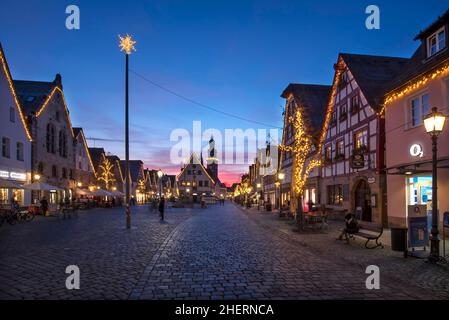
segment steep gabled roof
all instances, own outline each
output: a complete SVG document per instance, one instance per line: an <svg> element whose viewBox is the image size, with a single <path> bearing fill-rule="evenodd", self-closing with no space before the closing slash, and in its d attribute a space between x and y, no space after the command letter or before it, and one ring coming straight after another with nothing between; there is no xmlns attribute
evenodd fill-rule
<svg viewBox="0 0 449 320"><path fill-rule="evenodd" d="M17 89L18 96L25 113L37 113L48 97L52 92L55 86L56 86L55 82L32 81L24 80L14 80L14 84Z"/></svg>
<svg viewBox="0 0 449 320"><path fill-rule="evenodd" d="M396 77L408 61L410 59L404 58L367 55L341 53L340 56L346 64L371 107L378 113L381 109L381 105L383 98L383 96L389 88L388 84Z"/></svg>
<svg viewBox="0 0 449 320"><path fill-rule="evenodd" d="M429 36L444 25L449 26L449 9L444 14L439 17L428 27L417 35L414 40L421 40L420 46L416 50L411 58L407 62L400 72L388 85L390 92L397 88L402 86L410 82L414 82L422 76L432 72L442 66L449 67L449 44L446 42L446 47L439 52L430 57L427 56L426 43L428 35ZM447 27L446 33L449 31Z"/></svg>
<svg viewBox="0 0 449 320"><path fill-rule="evenodd" d="M283 98L287 98L289 94L293 94L296 103L302 106L309 121L312 134L317 138L317 136L321 131L325 118L326 107L329 100L330 93L332 87L329 85L324 85L304 84L290 83L280 96Z"/></svg>
<svg viewBox="0 0 449 320"><path fill-rule="evenodd" d="M449 20L449 9L448 9L425 29L419 32L419 33L414 39L414 40L423 39L429 36L439 28L440 28L442 24L443 24Z"/></svg>
<svg viewBox="0 0 449 320"><path fill-rule="evenodd" d="M198 165L201 167L206 174L207 176L212 182L214 184L216 183L208 171L201 162L198 158L198 156L194 153L192 153L187 163L181 171L176 177L179 181L179 178L184 172L188 166L189 164L193 164Z"/></svg>
<svg viewBox="0 0 449 320"><path fill-rule="evenodd" d="M87 142L85 138L83 129L79 127L75 127L77 128L73 128L74 136L77 140L80 138L82 142L89 160L91 166L95 177L96 177L96 173L97 171L92 160L92 159Z"/></svg>
<svg viewBox="0 0 449 320"><path fill-rule="evenodd" d="M25 116L23 112L23 108L20 103L12 77L10 71L4 52L1 43L0 44L0 62L2 66L3 71L5 75L14 100L16 106L19 112L22 124L26 134L30 142L34 141L33 140L30 132L26 122Z"/></svg>
<svg viewBox="0 0 449 320"><path fill-rule="evenodd" d="M143 162L140 160L129 160L129 172L131 179L131 181L136 181L136 183L139 179L139 175L141 175L144 179L145 177L143 170ZM120 163L121 169L125 177L126 174L126 161L121 159Z"/></svg>
<svg viewBox="0 0 449 320"><path fill-rule="evenodd" d="M123 182L124 180L123 172L122 172L121 168L120 159L118 156L114 155L106 155L106 158L114 165L114 169L117 168L114 171L115 179L118 181ZM117 174L118 172L118 176Z"/></svg>
<svg viewBox="0 0 449 320"><path fill-rule="evenodd" d="M105 152L103 148L88 148L92 161L92 162L94 166L94 170L96 170L97 171L99 166L103 161L105 156Z"/></svg>
<svg viewBox="0 0 449 320"><path fill-rule="evenodd" d="M53 82L30 81L26 80L13 80L14 84L17 88L18 95L24 111L27 115L32 113L39 117L49 103L53 96L58 93L60 94L69 126L73 137L75 136L68 109L62 89L62 84L61 75L57 74Z"/></svg>

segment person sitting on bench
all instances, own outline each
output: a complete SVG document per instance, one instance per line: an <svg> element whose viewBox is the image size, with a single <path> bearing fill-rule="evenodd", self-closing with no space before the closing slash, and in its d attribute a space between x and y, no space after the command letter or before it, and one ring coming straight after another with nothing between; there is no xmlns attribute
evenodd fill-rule
<svg viewBox="0 0 449 320"><path fill-rule="evenodd" d="M345 226L337 240L342 240L343 236L345 236L346 241L350 241L348 235L350 235L358 232L359 230L358 224L355 216L353 213L349 213L345 215L345 222L346 226Z"/></svg>

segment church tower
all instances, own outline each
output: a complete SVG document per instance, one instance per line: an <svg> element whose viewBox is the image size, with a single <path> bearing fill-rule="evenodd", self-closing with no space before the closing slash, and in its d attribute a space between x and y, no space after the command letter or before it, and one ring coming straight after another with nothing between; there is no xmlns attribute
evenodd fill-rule
<svg viewBox="0 0 449 320"><path fill-rule="evenodd" d="M207 169L212 178L216 181L219 181L218 176L218 164L217 153L215 147L215 142L213 137L212 135L209 141L209 146L207 162Z"/></svg>

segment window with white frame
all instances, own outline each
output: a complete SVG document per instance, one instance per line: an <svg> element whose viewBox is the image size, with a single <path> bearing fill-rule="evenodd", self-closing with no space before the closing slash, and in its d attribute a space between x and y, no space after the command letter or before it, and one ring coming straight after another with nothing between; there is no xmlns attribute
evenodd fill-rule
<svg viewBox="0 0 449 320"><path fill-rule="evenodd" d="M428 36L427 43L427 47L428 57L429 57L435 54L445 48L446 44L445 33L445 28L443 27L429 37Z"/></svg>
<svg viewBox="0 0 449 320"><path fill-rule="evenodd" d="M410 105L410 109L409 113L410 117L410 127L415 127L421 125L424 117L428 114L430 110L429 96L427 93L416 97L411 100Z"/></svg>

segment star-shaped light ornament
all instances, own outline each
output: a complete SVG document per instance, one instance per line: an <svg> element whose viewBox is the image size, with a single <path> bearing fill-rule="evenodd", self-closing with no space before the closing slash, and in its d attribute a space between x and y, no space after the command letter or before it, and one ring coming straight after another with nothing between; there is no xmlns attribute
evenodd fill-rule
<svg viewBox="0 0 449 320"><path fill-rule="evenodd" d="M120 35L119 34L120 43L120 47L121 51L125 51L127 55L131 54L132 51L136 51L135 47L134 46L136 43L136 41L132 40L131 36L130 36L127 34L124 38Z"/></svg>

